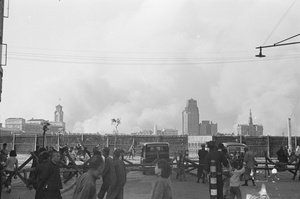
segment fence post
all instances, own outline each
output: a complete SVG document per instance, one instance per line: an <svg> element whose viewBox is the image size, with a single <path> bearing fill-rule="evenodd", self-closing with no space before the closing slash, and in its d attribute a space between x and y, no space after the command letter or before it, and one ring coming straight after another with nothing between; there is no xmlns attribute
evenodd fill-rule
<svg viewBox="0 0 300 199"><path fill-rule="evenodd" d="M217 177L216 166L216 162L215 160L211 160L210 165L210 170L209 183L210 195L210 199L217 199Z"/></svg>
<svg viewBox="0 0 300 199"><path fill-rule="evenodd" d="M270 137L268 134L267 139L267 156L270 157Z"/></svg>
<svg viewBox="0 0 300 199"><path fill-rule="evenodd" d="M36 133L34 139L34 143L33 147L34 147L32 151L35 151L37 146L37 135Z"/></svg>
<svg viewBox="0 0 300 199"><path fill-rule="evenodd" d="M109 138L107 134L106 137L106 147L109 147Z"/></svg>
<svg viewBox="0 0 300 199"><path fill-rule="evenodd" d="M15 150L15 142L16 136L17 135L13 134L12 146L12 150Z"/></svg>

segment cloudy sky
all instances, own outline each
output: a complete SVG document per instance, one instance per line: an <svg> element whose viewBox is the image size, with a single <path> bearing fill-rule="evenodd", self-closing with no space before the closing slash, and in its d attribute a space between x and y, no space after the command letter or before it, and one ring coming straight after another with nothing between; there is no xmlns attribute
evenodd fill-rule
<svg viewBox="0 0 300 199"><path fill-rule="evenodd" d="M54 121L55 105L62 104L68 132L111 133L115 127L111 125L111 118L121 118L120 133L129 133L153 128L154 123L160 128L174 128L182 132L181 115L189 98L197 100L200 113L200 121L209 120L218 124L219 133L235 133L237 124L247 123L250 108L255 122L264 126L264 134L279 135L287 132L287 118L292 117L293 135L300 131L300 66L300 45L293 45L262 49L267 58L255 58L258 51L255 47L263 45L270 45L300 33L299 12L300 2L296 0L217 0L85 0L9 0L9 18L4 19L4 41L8 46L8 59L4 71L2 101L0 105L0 122L5 123L5 118L20 117L25 119L40 118ZM300 41L299 36L286 42Z"/></svg>

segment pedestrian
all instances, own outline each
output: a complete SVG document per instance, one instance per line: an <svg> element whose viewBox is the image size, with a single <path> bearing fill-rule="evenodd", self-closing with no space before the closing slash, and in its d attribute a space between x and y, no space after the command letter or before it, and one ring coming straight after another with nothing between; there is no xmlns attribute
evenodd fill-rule
<svg viewBox="0 0 300 199"><path fill-rule="evenodd" d="M96 181L102 173L104 168L104 161L101 155L93 155L89 160L89 167L88 171L81 175L77 181L76 183L76 187L73 194L73 198L71 199L96 199Z"/></svg>
<svg viewBox="0 0 300 199"><path fill-rule="evenodd" d="M5 185L7 188L7 192L10 193L11 191L11 184L12 178L15 174L15 172L18 168L18 159L16 158L17 154L15 150L11 150L9 155L11 156L6 160L6 165L5 172L7 176L7 179Z"/></svg>
<svg viewBox="0 0 300 199"><path fill-rule="evenodd" d="M214 141L211 141L207 143L209 150L208 154L206 156L204 166L204 171L207 173L211 172L210 171L211 162L213 159L216 163L217 181L217 195L218 199L223 199L223 187L222 170L222 166L228 167L228 162L226 158L222 152L219 152Z"/></svg>
<svg viewBox="0 0 300 199"><path fill-rule="evenodd" d="M245 162L243 166L239 171L238 168L239 165L237 161L233 161L231 166L232 168L230 173L231 175L230 179L230 183L228 199L235 199L236 196L237 198L238 199L242 199L242 196L240 188L240 177L245 171Z"/></svg>
<svg viewBox="0 0 300 199"><path fill-rule="evenodd" d="M36 191L35 195L35 199L43 199L43 185L44 177L47 171L50 160L50 152L46 151L46 148L45 151L42 151L39 156L39 161L35 168L35 169L33 172L32 184Z"/></svg>
<svg viewBox="0 0 300 199"><path fill-rule="evenodd" d="M199 162L199 164L197 172L197 179L198 177L197 183L199 183L201 176L202 178L202 183L205 183L206 181L206 175L203 171L204 167L205 158L208 152L205 148L205 144L201 144L201 148L202 149L198 150Z"/></svg>
<svg viewBox="0 0 300 199"><path fill-rule="evenodd" d="M251 180L254 187L255 185L256 187L255 182L253 176L250 174L253 173L256 162L252 151L249 151L248 147L245 147L244 150L245 152L244 157L244 161L246 165L245 166L245 170L244 175L243 173L245 183L241 186L248 186L248 180Z"/></svg>
<svg viewBox="0 0 300 199"><path fill-rule="evenodd" d="M97 196L98 196L99 199L103 199L109 188L110 184L110 180L112 169L113 163L113 159L109 156L110 152L110 148L109 147L105 147L103 150L103 155L105 158L105 166L102 174L102 178L103 182L100 190Z"/></svg>
<svg viewBox="0 0 300 199"><path fill-rule="evenodd" d="M128 152L128 157L129 161L131 156L133 160L134 156L134 147L135 146L131 145Z"/></svg>
<svg viewBox="0 0 300 199"><path fill-rule="evenodd" d="M0 153L2 157L4 162L6 162L6 161L8 157L8 152L6 148L7 148L7 143L3 143L3 147L0 152Z"/></svg>
<svg viewBox="0 0 300 199"><path fill-rule="evenodd" d="M41 179L40 185L39 185L42 190L43 199L62 199L60 191L63 188L60 174L60 170L59 165L61 160L60 157L60 153L56 151L52 151L51 154L51 159L48 164L47 163L45 167L42 175L40 181Z"/></svg>
<svg viewBox="0 0 300 199"><path fill-rule="evenodd" d="M171 183L170 178L169 178L172 172L171 166L170 166L169 162L163 159L162 159L158 161L155 167L155 173L157 176L158 177L153 187L152 193L151 195L151 199L171 199L173 198L172 193L172 187Z"/></svg>
<svg viewBox="0 0 300 199"><path fill-rule="evenodd" d="M278 161L281 163L287 163L288 161L287 162L288 157L287 159L287 155L286 151L285 151L283 146L280 146L280 148L277 152L276 155L277 153Z"/></svg>
<svg viewBox="0 0 300 199"><path fill-rule="evenodd" d="M4 173L4 166L5 164L3 160L1 154L0 157L0 199L1 199L2 191L3 183L2 182L4 178L5 180Z"/></svg>
<svg viewBox="0 0 300 199"><path fill-rule="evenodd" d="M179 178L180 181L184 181L182 180L186 181L185 170L185 155L186 155L185 151L179 151L178 154L178 161L176 157L177 164L177 167L178 171L176 177L177 180Z"/></svg>
<svg viewBox="0 0 300 199"><path fill-rule="evenodd" d="M223 166L222 165L222 170L223 186L223 195L225 199L229 194L230 184L230 172L232 168L231 169L230 158L231 158L226 147L225 146L222 150L222 152L226 158L228 162L228 163L227 167Z"/></svg>
<svg viewBox="0 0 300 199"><path fill-rule="evenodd" d="M113 163L111 169L112 169L110 179L110 185L107 194L107 199L123 199L124 192L124 188L126 181L126 172L125 165L121 159L121 153L119 149L116 149L113 153Z"/></svg>

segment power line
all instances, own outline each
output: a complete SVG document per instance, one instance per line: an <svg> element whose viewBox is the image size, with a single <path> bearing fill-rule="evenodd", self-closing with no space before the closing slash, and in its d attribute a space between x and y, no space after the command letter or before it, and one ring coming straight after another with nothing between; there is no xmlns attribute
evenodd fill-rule
<svg viewBox="0 0 300 199"><path fill-rule="evenodd" d="M284 14L279 21L275 26L267 38L263 44L264 45L265 45L267 41L268 41L271 36L275 31L287 15L290 10L293 6L295 4L296 0L293 1L293 2Z"/></svg>
<svg viewBox="0 0 300 199"><path fill-rule="evenodd" d="M185 59L179 60L173 59L160 59L156 60L156 59L151 60L139 59L118 59L98 58L96 57L92 59L75 59L71 57L60 57L56 58L46 57L14 56L13 55L9 56L9 60L19 60L39 62L61 63L70 64L89 64L96 65L94 64L105 65L201 65L220 64L248 63L255 62L270 61L277 60L292 59L296 59L300 58L300 54L293 55L279 57L275 57L261 60L255 59L244 58L236 59L217 59L213 58L209 59Z"/></svg>

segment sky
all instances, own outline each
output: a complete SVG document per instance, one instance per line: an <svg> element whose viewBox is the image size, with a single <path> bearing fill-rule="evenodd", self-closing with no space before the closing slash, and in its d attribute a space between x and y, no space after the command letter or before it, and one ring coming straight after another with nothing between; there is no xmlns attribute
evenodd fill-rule
<svg viewBox="0 0 300 199"><path fill-rule="evenodd" d="M176 129L182 133L182 112L190 98L197 100L201 120L208 120L218 124L218 132L223 133L236 132L237 124L247 124L249 119L249 112L251 108L254 123L264 125L264 135L287 135L287 119L292 118L292 135L299 135L300 127L300 66L300 45L290 45L263 49L264 58L254 57L259 53L258 46L271 45L300 33L299 13L300 4L299 0L263 0L259 1L245 0L92 0L85 1L74 0L9 0L9 11L6 0L5 13L3 43L7 44L7 64L4 68L2 99L0 106L0 120L4 125L7 118L42 119L53 121L55 108L60 103L63 107L67 132L80 133L112 133L115 127L111 123L111 118L120 118L119 133L127 134L144 130L153 130L153 126L157 125L158 129ZM300 41L300 37L296 37L285 42Z"/></svg>

